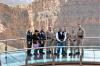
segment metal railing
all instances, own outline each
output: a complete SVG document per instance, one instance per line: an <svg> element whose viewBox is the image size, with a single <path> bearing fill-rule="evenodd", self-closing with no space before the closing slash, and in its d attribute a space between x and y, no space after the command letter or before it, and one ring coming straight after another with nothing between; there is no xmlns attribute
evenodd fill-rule
<svg viewBox="0 0 100 66"><path fill-rule="evenodd" d="M3 51L9 51L9 50L13 50L7 46L10 46L11 43L10 42L12 42L15 43L16 41L19 42L19 44L17 43L16 44L12 44L13 46L10 47L13 47L14 46L14 48L16 48L17 49L18 48L18 49L22 49L25 48L27 44L26 44L26 38L17 38L17 39L6 39L6 40L0 40L0 42L3 42L4 44L3 46L4 46L4 48ZM100 39L100 37L85 37L83 41L86 39ZM18 48L20 44L20 48ZM14 46L14 45L17 45L17 46ZM0 47L1 48L1 46ZM1 45L1 44L0 44ZM5 45L5 46L4 45Z"/></svg>
<svg viewBox="0 0 100 66"><path fill-rule="evenodd" d="M80 56L79 54L80 60L80 64L79 62L80 66L82 66L82 61L83 63L82 59L83 61L82 57L83 59L83 52L84 54L83 49L86 48L100 48L99 46L51 46L49 47L40 47L37 49L42 49L40 48L45 49L52 49L52 51L56 50L54 49L56 48L60 48L58 47L62 48L60 47L69 48L75 48L79 47L81 52ZM0 42L6 42L5 47L5 51L4 51L0 53L5 53L5 54L9 52L22 51L22 50L25 51L29 49L33 49L32 50L36 48L24 48L13 50L8 50L7 40L8 41L12 41L21 40L25 42L22 44L24 44L23 47L25 44L24 43L26 43L25 40L27 39L23 38L18 38L20 39L10 39L4 40L0 40ZM52 66L56 65L55 64L55 58L54 51L52 54L52 58L53 62L52 60ZM91 38L89 39L96 39L94 38L100 39L100 37L87 37L83 39ZM26 64L25 62L26 66L28 65L27 61L28 61L26 58Z"/></svg>
<svg viewBox="0 0 100 66"><path fill-rule="evenodd" d="M68 48L75 48L79 47L80 48L80 52L79 59L80 59L79 64L80 66L84 65L82 64L83 62L83 54L84 54L82 50L84 48L98 48L96 47L100 48L100 47L96 46L89 46L91 47L85 46L67 46L69 47L63 46L52 46L48 47L40 47L37 49L52 49L53 52L55 48L63 48L61 47ZM36 48L23 48L25 49L21 49L9 51L2 52L6 54L10 52L21 51L25 51L31 49L32 50ZM51 62L52 66L56 65L55 56L54 51L52 54L52 64ZM25 66L26 66L30 65L28 63L28 59L26 58L25 62Z"/></svg>

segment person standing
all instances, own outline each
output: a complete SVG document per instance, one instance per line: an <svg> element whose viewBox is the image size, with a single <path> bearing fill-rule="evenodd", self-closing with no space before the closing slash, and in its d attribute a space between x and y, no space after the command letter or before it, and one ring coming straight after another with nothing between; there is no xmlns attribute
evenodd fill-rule
<svg viewBox="0 0 100 66"><path fill-rule="evenodd" d="M78 45L77 44L77 34L75 32L74 28L72 28L72 32L71 30L69 40L70 42L70 46L73 46L71 47L70 48L70 51L69 56L75 55L76 49L74 46Z"/></svg>
<svg viewBox="0 0 100 66"><path fill-rule="evenodd" d="M57 51L57 53L55 54L59 55L60 51L61 48L62 50L62 55L65 55L66 53L65 48L63 47L59 47L62 46L66 46L65 42L66 40L66 33L61 30L63 29L59 29L59 30L56 34L57 46L58 46Z"/></svg>
<svg viewBox="0 0 100 66"><path fill-rule="evenodd" d="M28 29L26 38L27 42L27 49L28 47L27 52L28 57L29 56L33 55L31 53L32 41L32 32L29 30Z"/></svg>
<svg viewBox="0 0 100 66"><path fill-rule="evenodd" d="M39 31L37 30L36 29L33 35L33 47L35 48L34 51L34 55L38 55L38 52L39 48L38 50L40 43Z"/></svg>
<svg viewBox="0 0 100 66"><path fill-rule="evenodd" d="M84 31L81 26L82 25L78 24L78 28L77 35L77 46L82 46L82 42L84 37ZM76 54L80 54L80 48L79 47L77 48L78 50L76 53Z"/></svg>
<svg viewBox="0 0 100 66"><path fill-rule="evenodd" d="M40 40L40 47L44 47L46 40L46 34L44 30L45 29L42 29L39 34ZM43 49L41 49L39 50L40 54L44 54Z"/></svg>
<svg viewBox="0 0 100 66"><path fill-rule="evenodd" d="M47 38L47 42L46 47L54 46L52 44L54 38L53 37L53 33L51 27L48 27L48 30L46 34ZM47 53L49 54L52 53L51 49L49 49L51 48L47 49Z"/></svg>

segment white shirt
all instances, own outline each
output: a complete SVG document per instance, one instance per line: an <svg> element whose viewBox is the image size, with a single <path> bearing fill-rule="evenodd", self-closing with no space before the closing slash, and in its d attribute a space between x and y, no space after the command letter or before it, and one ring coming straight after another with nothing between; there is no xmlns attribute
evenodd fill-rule
<svg viewBox="0 0 100 66"><path fill-rule="evenodd" d="M63 41L66 41L67 37L66 34L68 33L64 32L64 36L65 36ZM57 41L61 42L59 38L58 37L58 33L57 31L56 36ZM63 33L61 32L60 32L61 34Z"/></svg>

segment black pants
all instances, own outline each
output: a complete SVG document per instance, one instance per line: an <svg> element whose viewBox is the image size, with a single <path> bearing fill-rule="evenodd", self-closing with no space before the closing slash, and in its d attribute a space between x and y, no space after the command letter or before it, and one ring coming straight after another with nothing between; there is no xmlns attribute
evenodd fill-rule
<svg viewBox="0 0 100 66"><path fill-rule="evenodd" d="M34 54L38 54L39 49L34 49Z"/></svg>
<svg viewBox="0 0 100 66"><path fill-rule="evenodd" d="M32 41L27 41L27 48L31 48L32 46ZM28 49L27 52L28 55L31 54L31 49Z"/></svg>
<svg viewBox="0 0 100 66"><path fill-rule="evenodd" d="M45 42L43 42L45 41L41 42L39 47L44 47ZM39 49L39 52L42 53L43 53L43 49Z"/></svg>

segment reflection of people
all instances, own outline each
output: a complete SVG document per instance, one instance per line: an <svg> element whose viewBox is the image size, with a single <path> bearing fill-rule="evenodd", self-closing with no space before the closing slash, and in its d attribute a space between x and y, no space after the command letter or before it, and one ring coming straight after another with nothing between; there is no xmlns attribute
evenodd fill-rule
<svg viewBox="0 0 100 66"><path fill-rule="evenodd" d="M57 46L58 46L57 51L57 55L59 55L60 51L60 46L66 46L65 42L66 40L66 33L61 30L63 29L59 29L59 30L56 34ZM64 47L62 47L62 55L65 55L66 53Z"/></svg>
<svg viewBox="0 0 100 66"><path fill-rule="evenodd" d="M37 30L35 30L35 33L33 35L33 47L35 48L34 53L34 55L38 55L38 49L40 44L39 41L40 40L39 35L39 31Z"/></svg>
<svg viewBox="0 0 100 66"><path fill-rule="evenodd" d="M84 37L84 31L81 26L82 25L78 25L77 38L77 46L82 46L82 41ZM80 51L79 47L77 49L79 50L75 53L77 54L80 54L79 49Z"/></svg>
<svg viewBox="0 0 100 66"><path fill-rule="evenodd" d="M26 36L27 42L27 48L31 48L32 46L32 33L29 29L27 32L27 38ZM28 56L33 55L31 53L31 49L28 49L27 51L27 55L30 55Z"/></svg>
<svg viewBox="0 0 100 66"><path fill-rule="evenodd" d="M77 42L77 36L73 28L72 29L72 30L70 34L69 41L70 39L70 46L72 46L74 47L70 47L70 53L69 54L70 56L75 55L76 48L73 46L76 46Z"/></svg>
<svg viewBox="0 0 100 66"><path fill-rule="evenodd" d="M46 34L47 38L47 42L46 46L49 47L54 45L52 45L53 37L53 33L51 27L49 27L47 33ZM51 49L47 49L47 53L51 53Z"/></svg>
<svg viewBox="0 0 100 66"><path fill-rule="evenodd" d="M44 47L46 38L46 32L45 34L44 29L41 30L39 35L41 43L40 41L40 47ZM40 54L44 54L43 49L41 49L39 50Z"/></svg>

